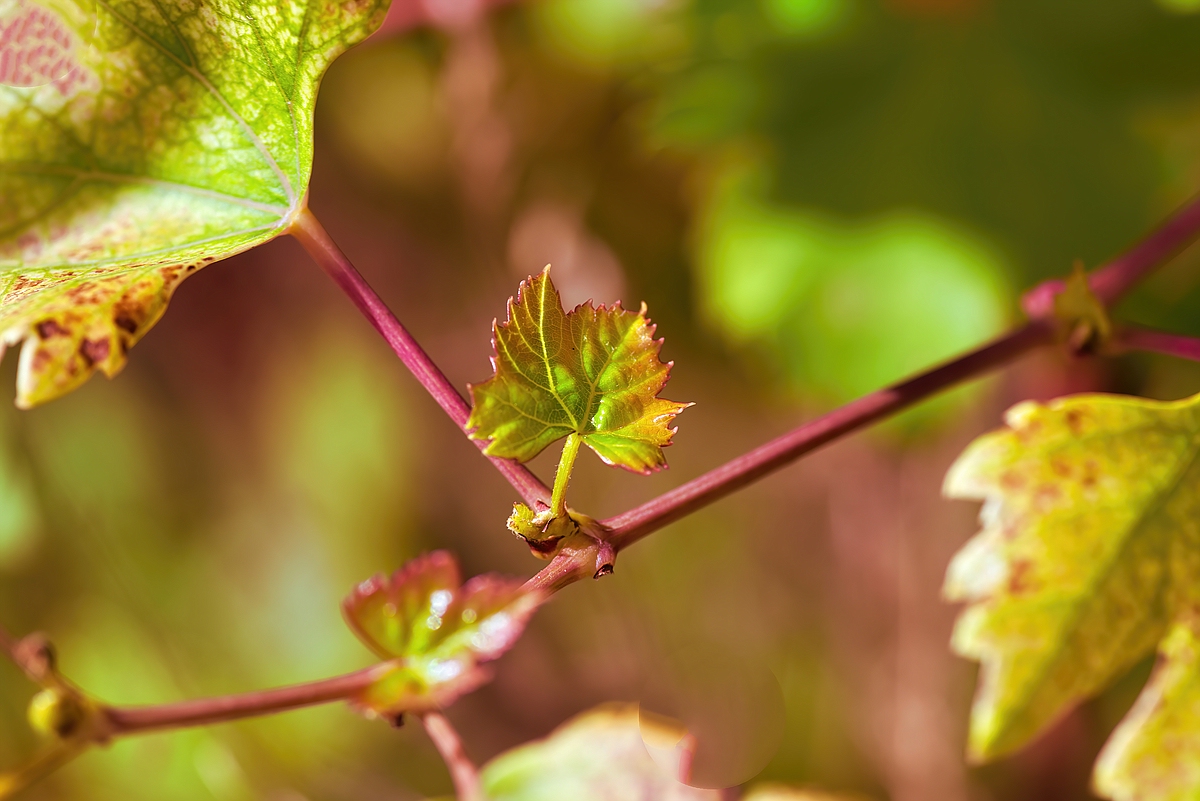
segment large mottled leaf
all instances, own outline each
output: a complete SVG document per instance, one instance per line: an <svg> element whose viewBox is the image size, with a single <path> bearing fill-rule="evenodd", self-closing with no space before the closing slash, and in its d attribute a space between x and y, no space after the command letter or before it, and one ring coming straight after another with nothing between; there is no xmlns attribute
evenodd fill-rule
<svg viewBox="0 0 1200 801"><path fill-rule="evenodd" d="M1097 761L1094 780L1095 787L1101 794L1119 801L1191 801L1200 795L1200 636L1196 620L1176 624L1160 646L1161 663L1133 708L1113 734Z"/></svg>
<svg viewBox="0 0 1200 801"><path fill-rule="evenodd" d="M671 365L660 362L661 340L653 339L654 327L647 318L645 305L636 313L623 309L619 302L608 308L587 303L565 313L547 269L522 283L516 298L509 301L507 322L494 324L494 377L470 387L474 406L469 422L474 438L489 440L485 453L526 462L553 442L574 432L607 463L645 474L666 466L662 448L669 444L676 429L668 427L673 418L689 405L656 397L667 382Z"/></svg>
<svg viewBox="0 0 1200 801"><path fill-rule="evenodd" d="M377 713L394 714L443 706L488 679L480 664L498 658L515 643L544 596L524 590L522 580L489 575L476 576L463 585L455 558L440 550L417 558L388 578L379 575L360 584L343 604L345 619L357 636L382 659L394 661L394 669L369 688L358 700L363 707Z"/></svg>
<svg viewBox="0 0 1200 801"><path fill-rule="evenodd" d="M111 376L122 368L128 349L158 320L176 286L193 270L261 243L283 232L303 203L312 161L312 115L320 77L333 59L380 24L388 0L192 0L186 3L151 0L18 0L11 14L39 16L39 30L61 42L69 68L52 83L32 88L0 85L0 341L9 345L24 340L18 379L18 405L31 406L75 389L98 369Z"/></svg>
<svg viewBox="0 0 1200 801"><path fill-rule="evenodd" d="M958 652L982 661L981 681L972 714L970 748L977 757L988 758L1007 753L1026 743L1083 698L1091 696L1156 648L1172 624L1193 618L1200 583L1200 397L1168 403L1115 396L1090 395L1015 406L1006 416L1007 427L976 440L950 470L945 483L948 496L986 500L981 516L983 528L952 561L945 584L947 598L970 602L955 627L954 646ZM1155 725L1170 727L1189 717L1186 691L1179 691L1179 668L1167 668L1146 693L1160 695L1169 706L1181 698L1185 706L1154 711ZM1188 650L1174 638L1167 640L1167 657L1177 663ZM1143 746L1135 743L1118 750L1129 756ZM1125 738L1136 740L1144 734L1131 734L1127 722ZM1192 750L1187 758L1200 762L1200 750ZM1149 793L1138 798L1176 797Z"/></svg>
<svg viewBox="0 0 1200 801"><path fill-rule="evenodd" d="M657 801L720 801L721 792L690 787L676 778L690 761L685 731L641 716L637 705L610 705L589 711L564 724L547 738L507 752L486 765L481 774L483 789L489 801L609 801L613 799L653 799ZM661 758L652 757L648 748L654 748ZM673 758L676 764L673 772L667 764Z"/></svg>

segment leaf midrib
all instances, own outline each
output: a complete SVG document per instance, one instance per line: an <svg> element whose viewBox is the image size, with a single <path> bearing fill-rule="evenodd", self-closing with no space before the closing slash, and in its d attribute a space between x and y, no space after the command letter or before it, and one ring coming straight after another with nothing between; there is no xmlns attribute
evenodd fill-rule
<svg viewBox="0 0 1200 801"><path fill-rule="evenodd" d="M13 162L0 162L0 173L56 175L74 178L82 182L101 182L142 184L195 195L275 215L282 219L289 211L288 207L265 203L186 183L140 175L83 169L67 165L40 164ZM23 227L28 222L21 222Z"/></svg>
<svg viewBox="0 0 1200 801"><path fill-rule="evenodd" d="M155 48L195 80L216 99L225 111L242 130L245 136L260 153L274 173L288 201L289 207L294 207L298 199L289 179L263 141L241 115L236 111L225 97L199 69L180 60L178 56L160 42L139 28L115 10L107 0L96 0L97 4L104 8L133 33ZM162 11L160 7L156 7L164 21L174 29L172 22Z"/></svg>
<svg viewBox="0 0 1200 801"><path fill-rule="evenodd" d="M0 262L0 274L24 269L52 273L59 270L75 270L81 267L92 267L109 264L117 264L129 261L135 262L151 257L168 255L182 250L251 234L275 230L278 226L277 221L262 226L223 233L202 239L158 249L131 254L85 261L74 261L57 265L27 265L21 262ZM169 259L155 265L159 267L179 263L190 263L192 259ZM236 255L246 248L240 248L225 255L229 256Z"/></svg>
<svg viewBox="0 0 1200 801"><path fill-rule="evenodd" d="M1021 715L1008 715L1010 721L1023 717L1028 710L1033 697L1066 648L1067 641L1073 637L1078 630L1086 613L1087 600L1096 597L1098 587L1107 581L1115 571L1130 544L1137 540L1139 533L1148 520L1157 515L1178 490L1183 481L1200 460L1200 436L1192 431L1189 441L1191 450L1179 471L1155 496L1152 502L1146 505L1145 510L1127 529L1120 543L1086 587L1086 592L1080 594L1080 601L1074 604L1072 613L1059 631L1063 636L1059 637L1055 646L1036 673L1024 684L1020 703L1009 706ZM1146 429L1163 428L1162 424L1153 422L1143 426L1136 426L1124 432ZM1011 727L1005 726L994 737L995 742L1002 740L1002 734Z"/></svg>

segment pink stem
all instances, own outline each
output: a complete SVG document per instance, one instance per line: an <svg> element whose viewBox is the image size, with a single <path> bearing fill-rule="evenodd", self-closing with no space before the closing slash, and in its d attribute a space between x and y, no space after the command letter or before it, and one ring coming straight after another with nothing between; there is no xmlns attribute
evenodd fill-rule
<svg viewBox="0 0 1200 801"><path fill-rule="evenodd" d="M1089 283L1096 296L1107 306L1114 304L1150 273L1161 266L1193 240L1200 232L1200 195L1186 204L1157 228L1128 251L1099 268L1089 276ZM1053 315L1054 298L1063 288L1063 281L1056 279L1042 283L1026 294L1021 302L1029 317L1038 318Z"/></svg>
<svg viewBox="0 0 1200 801"><path fill-rule="evenodd" d="M1178 335L1147 328L1126 325L1121 328L1117 335L1115 344L1120 348L1158 353L1200 362L1200 339L1182 335Z"/></svg>
<svg viewBox="0 0 1200 801"><path fill-rule="evenodd" d="M112 736L126 735L158 730L214 724L287 711L305 707L350 699L368 687L390 668L387 662L345 675L303 684L236 695L192 700L177 703L142 707L106 708L104 712L108 723L105 733Z"/></svg>
<svg viewBox="0 0 1200 801"><path fill-rule="evenodd" d="M459 801L484 801L478 771L466 752L457 733L450 722L441 713L432 712L422 715L422 721L431 740L441 755L449 770Z"/></svg>
<svg viewBox="0 0 1200 801"><path fill-rule="evenodd" d="M977 376L1009 361L1036 347L1053 341L1053 325L1048 321L1034 321L979 349L929 371L861 398L801 426L786 434L630 511L602 522L603 526L611 530L610 540L620 549L665 526L749 484L833 440L911 405L953 385Z"/></svg>
<svg viewBox="0 0 1200 801"><path fill-rule="evenodd" d="M338 285L384 338L405 365L452 420L466 433L466 424L470 414L469 405L332 240L315 216L306 208L297 215L290 232L302 245L310 255ZM549 488L524 466L510 460L487 457L531 508L539 502L549 504L551 496ZM475 442L482 450L486 443Z"/></svg>

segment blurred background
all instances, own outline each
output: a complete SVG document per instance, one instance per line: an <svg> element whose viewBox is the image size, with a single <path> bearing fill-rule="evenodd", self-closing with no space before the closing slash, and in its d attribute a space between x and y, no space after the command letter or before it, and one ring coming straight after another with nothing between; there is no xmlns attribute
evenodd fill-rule
<svg viewBox="0 0 1200 801"><path fill-rule="evenodd" d="M1198 0L535 0L489 7L450 0L399 0L383 31L332 67L319 98L312 206L336 239L458 386L489 376L489 327L520 279L550 263L567 302L646 301L676 367L665 397L697 403L682 416L668 472L642 479L581 456L570 501L595 516L612 515L687 480L833 406L988 339L1018 319L1017 296L1037 281L1112 257L1200 188L1200 4ZM466 571L530 575L541 566L503 527L514 493L419 389L390 351L294 242L278 241L192 277L116 381L95 380L68 398L26 414L0 407L0 618L14 632L45 631L59 644L64 670L85 689L114 704L154 703L308 680L365 666L371 657L340 622L339 601L354 583L434 547L456 551ZM1013 759L973 768L961 757L975 668L947 650L955 609L938 600L947 559L975 531L975 506L939 499L940 479L957 452L1015 401L1099 388L1173 399L1200 390L1198 366L1143 356L1097 363L1046 353L824 450L623 553L614 577L563 591L497 668L496 680L449 712L480 762L604 700L633 700L689 723L700 739L696 781L711 787L767 778L892 801L1086 799L1091 760L1149 672L1149 661ZM87 754L26 794L27 799L408 801L449 793L446 771L417 725L394 731L335 706L233 725L133 739ZM1184 253L1124 305L1128 317L1200 336L1200 254ZM0 664L0 768L34 753L23 712L34 688ZM532 465L551 478L557 448ZM0 366L0 387L12 386L13 357Z"/></svg>

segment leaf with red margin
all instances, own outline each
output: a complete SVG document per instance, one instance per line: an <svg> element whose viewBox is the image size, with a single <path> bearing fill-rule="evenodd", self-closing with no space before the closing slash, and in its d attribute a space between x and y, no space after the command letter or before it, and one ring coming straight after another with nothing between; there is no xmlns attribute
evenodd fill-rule
<svg viewBox="0 0 1200 801"><path fill-rule="evenodd" d="M488 680L488 675L480 664L498 658L514 644L545 597L542 593L524 590L522 581L491 574L476 576L462 584L457 561L446 551L435 551L412 560L389 579L379 575L360 584L342 605L346 621L358 637L381 658L395 661L394 669L367 689L357 702L376 713L394 714L442 707Z"/></svg>
<svg viewBox="0 0 1200 801"><path fill-rule="evenodd" d="M662 448L669 445L676 429L668 427L678 413L692 404L673 402L657 397L669 379L671 364L659 360L662 341L652 338L656 327L648 320L644 303L637 313L623 309L619 302L610 307L583 304L566 313L547 269L522 283L515 299L509 301L507 322L494 324L494 377L470 387L474 407L467 424L473 439L488 440L486 454L526 462L560 438L575 432L604 462L646 475L667 465Z"/></svg>

